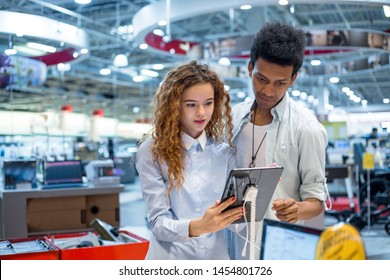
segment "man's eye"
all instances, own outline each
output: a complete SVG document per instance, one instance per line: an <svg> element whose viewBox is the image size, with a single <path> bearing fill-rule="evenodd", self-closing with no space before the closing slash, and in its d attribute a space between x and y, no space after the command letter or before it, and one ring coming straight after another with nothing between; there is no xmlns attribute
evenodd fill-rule
<svg viewBox="0 0 390 280"><path fill-rule="evenodd" d="M283 82L276 82L276 86L280 87L285 85L287 83Z"/></svg>

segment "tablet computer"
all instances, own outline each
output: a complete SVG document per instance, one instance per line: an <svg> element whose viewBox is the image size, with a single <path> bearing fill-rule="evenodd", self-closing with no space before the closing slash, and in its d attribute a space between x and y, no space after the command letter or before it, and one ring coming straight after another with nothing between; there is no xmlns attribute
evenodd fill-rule
<svg viewBox="0 0 390 280"><path fill-rule="evenodd" d="M236 201L226 209L224 211L233 208L244 205L244 195L249 186L254 186L258 189L256 203L256 221L260 221L262 220L270 202L281 175L283 171L283 167L279 166L275 166L271 167L236 168L230 171L221 200L221 203L232 197L236 197ZM247 221L250 222L251 210L250 202L245 203L245 213ZM234 223L241 223L245 222L244 216L240 219L235 221Z"/></svg>

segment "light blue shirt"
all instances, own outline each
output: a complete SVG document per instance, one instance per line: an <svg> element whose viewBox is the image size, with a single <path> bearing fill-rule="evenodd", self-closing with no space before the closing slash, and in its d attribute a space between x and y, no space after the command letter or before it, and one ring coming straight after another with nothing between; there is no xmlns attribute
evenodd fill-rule
<svg viewBox="0 0 390 280"><path fill-rule="evenodd" d="M325 174L325 149L327 145L327 134L325 129L311 113L307 109L301 108L286 94L280 103L271 110L273 118L267 129L265 159L266 165L276 163L284 167L282 175L271 201L279 198L281 199L292 198L298 201L302 201L308 198L316 198L321 201L325 202L328 197ZM254 101L237 104L232 110L234 126L234 132L233 141L236 145L237 137L246 123L250 122L250 110ZM229 251L232 259L242 259L241 252L244 245L245 241L236 235L231 234L230 247ZM256 245L259 249L261 245L262 229L262 221L257 226ZM265 218L272 219L278 219L275 215L275 211L271 210L271 202L265 215ZM255 256L259 256L260 251L256 250ZM237 159L240 160L241 155L237 152ZM298 221L299 224L303 224L307 221ZM248 258L248 252L244 258Z"/></svg>
<svg viewBox="0 0 390 280"><path fill-rule="evenodd" d="M215 201L221 199L229 171L237 165L233 149L225 143L219 143L211 138L207 138L204 132L198 139L194 139L182 132L182 138L186 149L185 153L186 157L184 177L184 183L180 192L174 186L167 197L166 195L169 184L167 173L167 166L161 162L154 162L151 153L151 147L154 140L150 138L140 146L136 159L136 165L140 178L143 197L148 209L148 219L152 232L148 251L146 259L229 259L226 243L224 236L224 231L206 234L193 238L189 236L189 224L191 220L202 216L208 207L215 204Z"/></svg>
<svg viewBox="0 0 390 280"><path fill-rule="evenodd" d="M298 201L302 201L311 197L316 198L321 201L326 201L327 197L327 191L325 173L325 149L327 145L327 134L325 128L307 109L301 108L286 94L278 105L271 109L273 119L267 130L265 160L267 165L273 163L277 163L284 167L282 178L278 186L284 194L284 198L291 197ZM234 134L233 139L234 143L244 124L250 121L250 108L254 102L244 102L233 107ZM240 167L248 167L246 166L237 166Z"/></svg>

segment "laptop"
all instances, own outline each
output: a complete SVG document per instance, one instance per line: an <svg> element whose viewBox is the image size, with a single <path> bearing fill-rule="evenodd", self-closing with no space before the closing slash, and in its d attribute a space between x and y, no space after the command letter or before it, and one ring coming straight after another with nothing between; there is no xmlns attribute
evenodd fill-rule
<svg viewBox="0 0 390 280"><path fill-rule="evenodd" d="M80 160L67 160L65 161L55 161L51 162L49 161L45 161L38 167L38 171L37 177L40 183L42 189L60 188L73 187L84 187L88 185L83 182L83 168L82 164Z"/></svg>
<svg viewBox="0 0 390 280"><path fill-rule="evenodd" d="M317 246L322 230L299 225L265 218L263 223L262 240L262 244L260 252L260 260L315 260L316 250Z"/></svg>

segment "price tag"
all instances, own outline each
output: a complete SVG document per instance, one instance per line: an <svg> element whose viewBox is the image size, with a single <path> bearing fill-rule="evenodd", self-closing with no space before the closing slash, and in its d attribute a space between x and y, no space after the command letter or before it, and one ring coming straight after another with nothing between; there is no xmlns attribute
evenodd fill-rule
<svg viewBox="0 0 390 280"><path fill-rule="evenodd" d="M375 161L374 154L372 153L364 153L363 156L363 169L370 170L374 169L375 167Z"/></svg>

